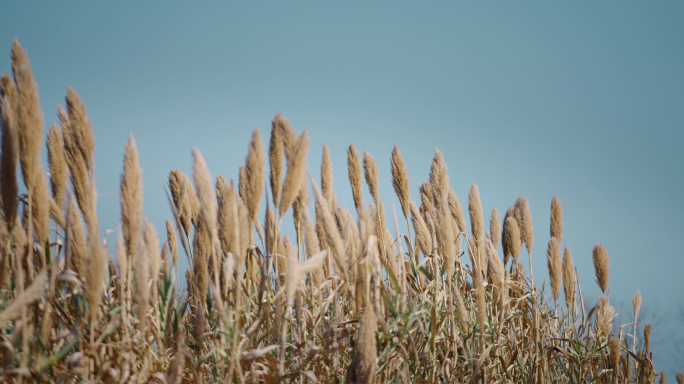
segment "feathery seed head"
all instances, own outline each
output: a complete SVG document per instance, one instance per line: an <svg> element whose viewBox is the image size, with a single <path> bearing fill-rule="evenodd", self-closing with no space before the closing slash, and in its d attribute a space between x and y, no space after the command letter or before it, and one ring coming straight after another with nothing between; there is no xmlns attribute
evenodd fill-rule
<svg viewBox="0 0 684 384"><path fill-rule="evenodd" d="M608 253L605 247L600 244L596 244L593 249L592 256L593 261L595 270L596 278L596 282L604 294L608 286L610 265L609 260Z"/></svg>
<svg viewBox="0 0 684 384"><path fill-rule="evenodd" d="M490 216L490 234L492 243L496 249L497 248L501 235L501 225L498 210L493 209Z"/></svg>
<svg viewBox="0 0 684 384"><path fill-rule="evenodd" d="M391 157L391 165L392 181L395 192L400 202L404 216L408 219L410 206L410 189L409 178L403 158L396 144L395 143Z"/></svg>
<svg viewBox="0 0 684 384"><path fill-rule="evenodd" d="M367 151L365 151L363 157L365 179L374 202L377 204L379 193L379 173L377 163L372 155Z"/></svg>
<svg viewBox="0 0 684 384"><path fill-rule="evenodd" d="M284 151L286 160L289 162L294 150L297 139L296 133L288 120L283 117L279 114L277 114L276 117L278 127L280 131L280 137L282 138L283 146Z"/></svg>
<svg viewBox="0 0 684 384"><path fill-rule="evenodd" d="M616 377L619 371L619 366L621 355L621 341L619 337L612 336L610 339L610 354L611 366Z"/></svg>
<svg viewBox="0 0 684 384"><path fill-rule="evenodd" d="M452 216L456 222L458 228L456 228L458 233L465 233L467 229L466 226L462 207L460 202L454 191L450 188L448 192L449 203L449 207L451 211Z"/></svg>
<svg viewBox="0 0 684 384"><path fill-rule="evenodd" d="M321 223L325 234L325 238L333 254L333 260L340 276L347 282L351 283L349 276L347 254L345 249L339 232L336 227L335 219L333 217L325 199L313 180L309 174L315 195L316 203L318 208L317 213L320 213Z"/></svg>
<svg viewBox="0 0 684 384"><path fill-rule="evenodd" d="M450 183L448 173L448 169L443 157L442 151L436 150L435 156L432 160L431 168L429 176L430 181L433 191L433 196L436 204L441 203L441 196L447 194L450 187Z"/></svg>
<svg viewBox="0 0 684 384"><path fill-rule="evenodd" d="M574 264L571 253L569 247L565 246L564 253L562 263L562 272L564 291L566 306L569 310L573 307L573 304L575 300L575 294L576 276L575 271Z"/></svg>
<svg viewBox="0 0 684 384"><path fill-rule="evenodd" d="M484 250L483 246L484 242L484 221L482 207L478 188L476 184L473 184L470 191L469 198L469 205L468 209L470 215L472 235L475 240L476 251L484 256ZM480 260L477 262L481 265Z"/></svg>
<svg viewBox="0 0 684 384"><path fill-rule="evenodd" d="M510 217L505 220L504 226L504 236L506 236L508 247L510 253L513 257L516 264L518 263L519 256L522 248L522 242L520 238L520 230L518 226L518 221L514 217Z"/></svg>
<svg viewBox="0 0 684 384"><path fill-rule="evenodd" d="M635 319L637 318L640 311L640 309L642 302L642 298L641 294L639 290L637 290L637 291L633 297L632 301L633 305L633 311Z"/></svg>
<svg viewBox="0 0 684 384"><path fill-rule="evenodd" d="M427 226L415 203L412 201L410 202L411 218L415 233L417 242L423 254L427 256L431 254L432 246L432 238L429 231Z"/></svg>
<svg viewBox="0 0 684 384"><path fill-rule="evenodd" d="M305 129L300 135L295 144L291 155L288 159L287 167L287 171L283 185L283 189L279 206L279 214L281 218L288 209L289 209L299 193L302 185L305 181L306 171L306 157L308 152L309 140L309 135Z"/></svg>
<svg viewBox="0 0 684 384"><path fill-rule="evenodd" d="M509 258L512 254L512 246L509 240L510 240L511 236L507 233L508 229L507 220L510 217L515 219L514 214L514 207L509 207L504 217L503 222L503 228L501 236L502 247L504 256L504 266L508 263Z"/></svg>
<svg viewBox="0 0 684 384"><path fill-rule="evenodd" d="M51 187L53 197L60 208L63 206L64 201L64 197L68 176L68 168L66 162L64 151L64 142L61 129L55 124L53 123L48 132L47 144L48 156L48 161L51 177Z"/></svg>
<svg viewBox="0 0 684 384"><path fill-rule="evenodd" d="M321 190L328 203L330 207L334 208L333 199L334 192L333 187L333 173L332 166L329 149L326 142L323 145L323 150L321 166Z"/></svg>
<svg viewBox="0 0 684 384"><path fill-rule="evenodd" d="M14 111L8 96L2 96L1 100L0 115L0 121L2 132L2 151L0 155L0 176L2 204L5 220L9 228L15 222L17 207L17 196L18 190L16 178L17 159L19 154L16 119ZM9 76L4 75L3 79Z"/></svg>
<svg viewBox="0 0 684 384"><path fill-rule="evenodd" d="M644 328L644 349L647 354L650 349L650 338L652 330L652 326L649 322Z"/></svg>
<svg viewBox="0 0 684 384"><path fill-rule="evenodd" d="M597 308L595 314L596 318L595 322L596 332L604 336L608 336L612 330L613 320L615 316L615 312L614 308L610 305L608 297L604 294L599 297Z"/></svg>
<svg viewBox="0 0 684 384"><path fill-rule="evenodd" d="M363 207L362 180L363 175L361 167L361 160L354 144L351 144L347 150L348 164L348 174L351 186L354 203L357 211Z"/></svg>
<svg viewBox="0 0 684 384"><path fill-rule="evenodd" d="M562 278L562 265L560 243L556 238L552 237L548 242L547 253L547 263L553 297L557 301Z"/></svg>
<svg viewBox="0 0 684 384"><path fill-rule="evenodd" d="M135 141L132 135L130 135L124 151L123 172L120 178L121 221L123 234L127 247L127 254L131 257L133 257L138 248L138 243L139 235L142 225L143 199L142 171L139 165L139 157ZM172 186L172 193L174 193L174 186Z"/></svg>
<svg viewBox="0 0 684 384"><path fill-rule="evenodd" d="M261 135L259 129L255 128L253 132L245 162L247 196L243 196L248 212L250 223L256 222L261 198L265 179L265 155Z"/></svg>
<svg viewBox="0 0 684 384"><path fill-rule="evenodd" d="M216 226L217 222L217 206L216 199L212 185L212 178L205 161L200 151L195 148L192 149L193 159L193 175L201 212L202 219L206 222L209 237L212 244L218 239Z"/></svg>
<svg viewBox="0 0 684 384"><path fill-rule="evenodd" d="M170 219L166 219L167 238L167 242L172 258L172 262L175 267L178 268L178 248L176 234Z"/></svg>
<svg viewBox="0 0 684 384"><path fill-rule="evenodd" d="M429 182L425 181L420 185L419 190L421 197L421 205L423 208L421 211L433 212L434 208L434 201L435 201L433 188Z"/></svg>
<svg viewBox="0 0 684 384"><path fill-rule="evenodd" d="M551 204L551 210L550 233L551 237L555 237L559 243L562 243L563 229L564 229L562 217L562 205L559 201L556 196L553 196Z"/></svg>
<svg viewBox="0 0 684 384"><path fill-rule="evenodd" d="M143 234L147 257L149 258L150 275L154 284L156 284L159 274L162 262L160 252L159 241L157 232L154 226L145 218L144 225L144 230Z"/></svg>
<svg viewBox="0 0 684 384"><path fill-rule="evenodd" d="M43 126L43 113L40 108L40 102L37 84L34 79L27 53L15 38L12 47L12 66L16 87L17 101L15 106L16 114L18 142L20 150L19 154L22 172L25 184L30 194L33 189L34 179L41 175L39 167L41 163L40 156L40 148L42 144Z"/></svg>
<svg viewBox="0 0 684 384"><path fill-rule="evenodd" d="M356 382L360 384L371 384L375 382L375 377L377 354L376 338L377 326L377 320L373 309L368 305L363 311L358 338L358 343L356 347L352 365L356 378Z"/></svg>
<svg viewBox="0 0 684 384"><path fill-rule="evenodd" d="M68 87L67 92L66 101L70 124L77 138L78 147L84 160L88 172L94 172L94 162L95 140L90 120L87 114L86 108L79 95L74 89Z"/></svg>
<svg viewBox="0 0 684 384"><path fill-rule="evenodd" d="M273 118L269 148L270 178L270 182L273 204L277 207L279 200L280 193L282 182L282 175L283 165L284 149L282 127L284 118L279 113Z"/></svg>
<svg viewBox="0 0 684 384"><path fill-rule="evenodd" d="M533 244L533 232L531 214L528 201L525 197L521 195L518 198L516 202L516 214L519 221L522 239L529 253L531 253L532 248Z"/></svg>

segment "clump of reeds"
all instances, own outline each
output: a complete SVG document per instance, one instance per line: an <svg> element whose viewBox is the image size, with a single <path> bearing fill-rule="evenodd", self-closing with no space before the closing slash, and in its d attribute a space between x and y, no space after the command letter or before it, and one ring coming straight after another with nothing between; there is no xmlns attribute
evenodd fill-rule
<svg viewBox="0 0 684 384"><path fill-rule="evenodd" d="M120 219L114 246L108 247L101 236L97 218L94 157L95 137L84 103L74 89L67 88L66 108L58 107L58 121L46 134L51 193L40 161L43 138L43 118L27 52L15 41L12 47L12 74L0 77L0 121L1 127L0 184L2 200L0 223L0 380L7 382L193 383L198 382L255 383L376 383L493 382L624 383L665 381L664 374L656 375L651 347L651 324L644 328L642 349L636 350L640 292L633 297L634 331L630 336L614 325L615 313L607 293L609 266L606 249L598 244L592 253L597 281L603 293L595 305L584 302L569 246L563 247L562 205L552 197L550 233L546 253L551 293L547 295L518 260L524 244L532 263L533 231L529 202L521 195L501 218L494 208L487 231L478 187L473 183L468 194L469 231L459 198L453 190L442 151L435 152L427 180L420 185L420 201L412 202L407 167L396 144L389 158L393 186L407 226L407 234L401 233L396 211L393 229L388 228L377 160L366 150L362 158L353 143L347 150L347 165L355 213L338 204L332 181L332 159L343 157L323 145L320 184L307 175L308 133L299 133L280 113L273 118L267 155L258 129L254 129L237 183L220 175L214 180L200 151L194 148L192 177L173 168L168 177L169 218L165 221L166 237L159 238L155 227L143 215L143 174L134 137L125 142L120 187ZM290 208L295 226L291 233L283 231ZM187 255L188 271L179 271L179 252ZM369 205L362 200L364 179L373 200ZM20 194L16 172L19 165L26 195ZM261 202L267 177L272 197ZM561 282L565 301L559 300ZM461 257L467 250L470 260Z"/></svg>

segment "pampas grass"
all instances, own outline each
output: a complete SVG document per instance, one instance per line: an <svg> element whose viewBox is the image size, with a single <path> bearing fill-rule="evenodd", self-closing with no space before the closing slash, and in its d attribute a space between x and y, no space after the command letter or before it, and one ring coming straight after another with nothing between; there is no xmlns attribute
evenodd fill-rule
<svg viewBox="0 0 684 384"><path fill-rule="evenodd" d="M649 325L645 328L643 349L637 351L636 326L641 305L640 292L633 297L634 334L628 336L615 322L615 311L608 298L608 255L598 244L593 252L597 281L604 293L594 306L584 301L568 245L560 255L563 238L562 208L555 196L552 200L549 244L546 251L550 292L527 277L519 258L524 243L531 260L533 248L532 218L527 199L520 196L501 221L497 209L492 210L487 236L479 191L473 183L467 200L471 229L467 231L463 209L450 185L443 153L436 151L427 181L420 185L421 206L410 200L410 185L405 163L395 144L390 157L393 187L407 221L408 237L401 233L395 212L395 235L387 229L378 165L369 151L361 158L352 144L347 151L348 170L356 215L338 204L332 182L332 159L345 155L323 147L320 184L306 182L309 135L304 131L298 138L289 122L279 114L273 119L269 149L271 199L262 199L267 164L259 130L253 131L244 165L239 167L238 185L219 174L214 183L202 153L193 148L193 180L175 168L168 176L169 217L163 246L152 223L143 219L142 173L135 141L131 135L125 147L120 187L121 213L114 256L110 252L98 224L93 131L83 102L74 90L67 89L66 109L58 107L59 126L52 125L47 135L52 197L41 165L42 113L27 54L15 41L12 61L16 84L9 75L0 77L2 140L0 175L4 214L0 216L0 344L4 345L0 375L5 382L238 383L371 383L498 382L621 383L654 382L656 378ZM19 161L28 196L18 195L16 168ZM363 205L362 187L364 175L374 204ZM190 269L179 272L178 252L186 253ZM291 207L295 231L281 224ZM461 259L461 239L470 256L470 262ZM315 197L315 218L310 215L309 194ZM566 302L558 303L562 280ZM263 229L256 217L264 211ZM496 250L501 239L504 259ZM252 238L255 227L261 242Z"/></svg>

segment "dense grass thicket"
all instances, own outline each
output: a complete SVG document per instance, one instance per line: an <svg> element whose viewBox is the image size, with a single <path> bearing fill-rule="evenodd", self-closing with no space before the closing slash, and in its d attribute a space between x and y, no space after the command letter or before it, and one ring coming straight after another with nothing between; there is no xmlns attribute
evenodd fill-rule
<svg viewBox="0 0 684 384"><path fill-rule="evenodd" d="M420 196L410 196L410 182L398 147L386 157L391 163L393 186L400 205L387 207L379 197L378 164L370 153L359 154L353 144L347 149L348 174L355 204L350 210L339 205L333 188L330 153L324 145L318 184L311 175L320 170L306 169L309 141L306 131L298 134L280 114L274 117L267 150L258 129L254 130L237 184L220 175L213 179L201 153L194 148L192 176L171 169L167 187L169 218L161 235L142 214L142 174L133 137L125 144L120 187L121 216L116 244L106 244L98 225L94 163L95 140L86 109L77 92L69 87L65 103L47 133L48 174L40 161L44 139L44 118L27 53L15 40L12 47L12 76L5 74L0 80L2 143L0 162L1 199L0 252L0 380L5 382L210 383L436 383L625 383L665 381L654 369L648 324L643 335L635 334L642 295L634 295L634 323L614 324L615 313L607 293L610 266L607 249L597 243L593 252L596 280L603 293L596 303L584 301L567 239L563 239L562 203L550 198L551 228L536 233L546 249L548 271L526 271L519 257L531 261L534 235L527 198L519 196L505 213L483 213L477 186L472 184L465 211L450 185L447 167L440 151L435 154L427 180L420 185ZM549 287L535 286L534 274L549 273ZM295 220L293 233L283 233L285 214ZM180 272L178 258L187 258L190 268ZM373 201L363 201L364 183ZM187 280L186 288L179 290L179 278ZM21 181L28 193L19 195Z"/></svg>

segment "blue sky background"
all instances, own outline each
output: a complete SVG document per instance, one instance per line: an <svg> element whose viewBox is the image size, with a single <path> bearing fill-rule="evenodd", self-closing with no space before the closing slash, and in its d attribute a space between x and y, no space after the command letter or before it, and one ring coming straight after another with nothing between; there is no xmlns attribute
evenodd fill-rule
<svg viewBox="0 0 684 384"><path fill-rule="evenodd" d="M56 102L63 103L67 85L76 89L86 103L97 141L96 166L102 229L116 228L119 213L118 184L124 145L130 132L136 138L144 171L145 213L161 231L169 211L163 189L168 172L174 167L190 172L192 146L202 151L213 173L236 179L253 128L259 126L267 142L272 116L281 111L298 131L306 129L311 134L310 169L318 178L322 143L330 145L338 197L342 205L352 206L344 151L351 142L374 155L380 165L381 195L387 204L397 201L391 186L389 159L392 146L398 143L408 167L414 200L418 200L418 185L426 179L435 148L442 150L450 171L451 185L464 203L471 184L478 183L485 211L496 208L503 214L521 193L529 198L535 231L534 266L538 283L548 279L545 257L551 197L555 194L564 205L564 243L572 249L585 298L598 298L591 260L591 248L600 241L609 250L611 300L622 314L631 314L631 297L638 288L644 296L643 318L654 322L656 369L666 369L670 378L683 367L682 330L684 319L684 290L681 224L684 212L684 150L684 2L469 2L450 4L368 3L249 3L207 2L197 4L150 1L139 4L94 2L5 2L0 13L0 38L5 54L0 56L0 70L10 71L10 44L15 36L27 48L39 86L46 124L56 120Z"/></svg>

